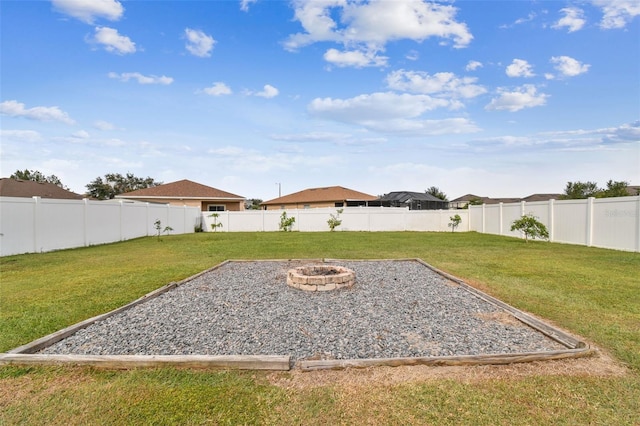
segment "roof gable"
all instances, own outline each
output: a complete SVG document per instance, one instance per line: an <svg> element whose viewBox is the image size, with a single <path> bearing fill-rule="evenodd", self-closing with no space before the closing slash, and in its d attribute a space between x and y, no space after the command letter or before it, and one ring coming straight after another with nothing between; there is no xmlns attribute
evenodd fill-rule
<svg viewBox="0 0 640 426"><path fill-rule="evenodd" d="M84 196L64 189L54 184L46 182L39 182L8 178L0 178L0 196L13 197L18 197L27 198L37 196L42 198L57 199L66 199L79 200L84 198Z"/></svg>
<svg viewBox="0 0 640 426"><path fill-rule="evenodd" d="M124 193L116 196L116 198L204 198L223 198L244 199L244 197L188 180L182 180L157 186Z"/></svg>
<svg viewBox="0 0 640 426"><path fill-rule="evenodd" d="M314 202L328 202L335 201L358 200L377 200L375 196L350 189L339 186L312 188L301 191L263 202L262 205L277 204L309 203Z"/></svg>

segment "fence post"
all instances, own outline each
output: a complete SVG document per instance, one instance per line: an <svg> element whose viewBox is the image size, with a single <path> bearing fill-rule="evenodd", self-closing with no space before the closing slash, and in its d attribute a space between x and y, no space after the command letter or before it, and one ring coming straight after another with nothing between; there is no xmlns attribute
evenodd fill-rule
<svg viewBox="0 0 640 426"><path fill-rule="evenodd" d="M503 202L500 202L499 205L499 235L503 235Z"/></svg>
<svg viewBox="0 0 640 426"><path fill-rule="evenodd" d="M89 246L88 235L88 201L90 201L86 198L83 198L83 235L84 245L85 247Z"/></svg>
<svg viewBox="0 0 640 426"><path fill-rule="evenodd" d="M595 197L589 197L587 200L587 218L586 241L586 246L592 246L593 234L593 209Z"/></svg>
<svg viewBox="0 0 640 426"><path fill-rule="evenodd" d="M636 208L636 239L635 250L636 252L640 252L640 196L637 197Z"/></svg>
<svg viewBox="0 0 640 426"><path fill-rule="evenodd" d="M481 229L483 234L485 233L486 229L486 223L485 225L486 220L485 207L485 203L483 203L482 206L482 222Z"/></svg>
<svg viewBox="0 0 640 426"><path fill-rule="evenodd" d="M555 205L555 201L554 199L550 199L549 201L548 199L548 213L549 221L548 225L549 237L549 241L552 242L554 241L554 225Z"/></svg>
<svg viewBox="0 0 640 426"><path fill-rule="evenodd" d="M34 202L33 207L33 217L34 235L33 240L34 254L39 252L38 248L40 241L39 234L41 234L41 214L42 216L41 207L41 197L37 196L32 196Z"/></svg>

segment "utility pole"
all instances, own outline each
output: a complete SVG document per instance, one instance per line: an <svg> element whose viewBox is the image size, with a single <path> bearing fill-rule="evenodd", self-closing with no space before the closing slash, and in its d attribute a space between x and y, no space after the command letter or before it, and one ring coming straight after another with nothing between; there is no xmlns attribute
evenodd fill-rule
<svg viewBox="0 0 640 426"><path fill-rule="evenodd" d="M281 183L276 183L277 186L278 184L278 196L280 199L281 195Z"/></svg>

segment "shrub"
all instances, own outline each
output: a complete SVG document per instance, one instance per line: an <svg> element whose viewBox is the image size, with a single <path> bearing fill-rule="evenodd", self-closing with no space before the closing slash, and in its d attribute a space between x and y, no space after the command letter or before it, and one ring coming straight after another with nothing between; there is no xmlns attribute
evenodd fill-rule
<svg viewBox="0 0 640 426"><path fill-rule="evenodd" d="M525 242L528 242L528 238L530 237L534 239L538 237L545 239L549 239L549 234L546 226L537 220L537 217L531 214L527 214L518 219L512 222L511 231L517 230L525 234Z"/></svg>
<svg viewBox="0 0 640 426"><path fill-rule="evenodd" d="M280 218L280 222L279 226L280 230L286 232L290 232L292 229L293 225L295 222L295 217L288 217L286 211L283 211Z"/></svg>
<svg viewBox="0 0 640 426"><path fill-rule="evenodd" d="M327 222L331 232L333 232L334 231L336 227L340 226L342 222L343 221L339 219L340 214L343 212L343 209L338 209L335 215L330 213L330 217Z"/></svg>

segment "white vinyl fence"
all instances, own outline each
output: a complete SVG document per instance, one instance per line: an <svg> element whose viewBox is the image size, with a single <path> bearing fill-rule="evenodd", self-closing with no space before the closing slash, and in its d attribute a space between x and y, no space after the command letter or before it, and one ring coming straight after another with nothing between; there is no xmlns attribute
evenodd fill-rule
<svg viewBox="0 0 640 426"><path fill-rule="evenodd" d="M462 220L457 230L468 230L468 210L410 210L406 208L364 207L344 207L339 217L342 223L335 231L365 231L369 232L384 231L451 231L449 225L451 216L458 214ZM205 231L211 232L213 222L222 223L222 227L216 227L216 232L246 232L279 231L280 218L283 212L295 219L292 231L311 232L329 231L328 221L331 214L336 215L338 208L314 208L308 209L274 210L253 210L238 212L225 211L217 213L217 217L212 217L211 213L203 212L203 227Z"/></svg>
<svg viewBox="0 0 640 426"><path fill-rule="evenodd" d="M181 207L143 203L92 201L88 200L67 200L34 198L0 197L0 255L4 256L13 254L42 252L108 243L157 234L154 224L155 220L160 220L162 229L169 225L172 229L171 234L193 233L196 226L200 226L201 212L197 207Z"/></svg>
<svg viewBox="0 0 640 426"><path fill-rule="evenodd" d="M485 233L522 237L520 232L510 230L512 222L525 214L533 214L549 230L549 241L631 251L640 252L640 196L611 198L570 200L553 200L538 202L501 204L470 206L470 230Z"/></svg>
<svg viewBox="0 0 640 426"><path fill-rule="evenodd" d="M317 232L330 230L327 222L332 214L338 213L336 208L229 212L219 212L217 218L194 207L180 207L142 203L109 203L85 200L81 201L0 197L0 255L39 252L107 243L156 234L154 223L158 218L164 226L173 227L172 234L190 233L201 224L205 231L212 232L211 224L215 221L222 224L215 232L278 232L282 212L295 219L293 231ZM522 237L521 233L510 231L511 223L525 214L532 213L550 232L550 241L630 251L640 252L640 196L614 198L533 202L472 206L467 210L441 210L413 211L403 208L361 207L346 207L340 216L342 223L335 231L362 231L367 232L394 231L451 232L449 225L452 216L459 214L462 220L455 232L471 231L516 237Z"/></svg>

